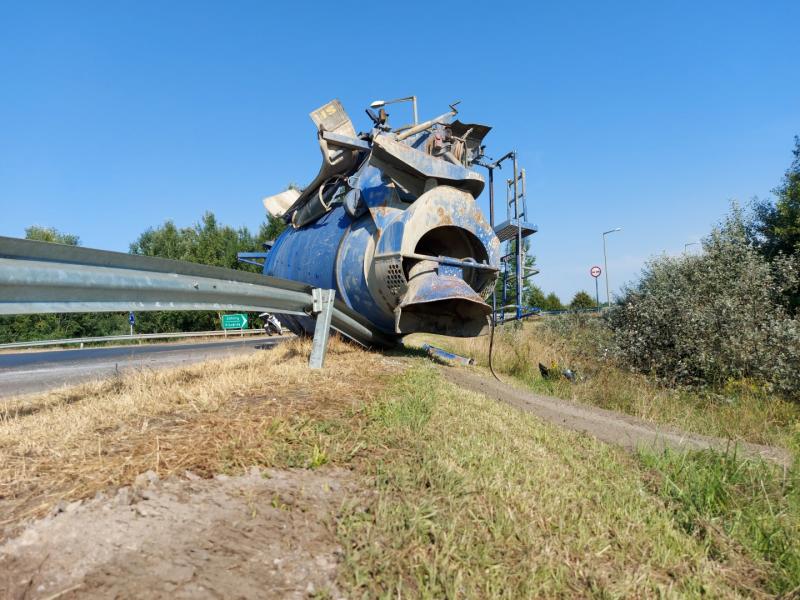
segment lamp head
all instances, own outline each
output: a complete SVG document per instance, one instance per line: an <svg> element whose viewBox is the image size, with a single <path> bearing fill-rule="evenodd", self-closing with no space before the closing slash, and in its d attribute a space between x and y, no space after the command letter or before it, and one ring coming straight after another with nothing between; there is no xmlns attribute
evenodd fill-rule
<svg viewBox="0 0 800 600"><path fill-rule="evenodd" d="M385 106L386 102L383 100L375 100L377 101L373 101L370 105L371 108L380 108L384 106Z"/></svg>

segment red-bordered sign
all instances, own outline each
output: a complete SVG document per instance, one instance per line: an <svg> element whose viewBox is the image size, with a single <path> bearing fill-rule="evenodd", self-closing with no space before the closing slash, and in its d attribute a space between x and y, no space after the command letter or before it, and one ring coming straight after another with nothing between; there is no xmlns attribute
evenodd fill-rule
<svg viewBox="0 0 800 600"><path fill-rule="evenodd" d="M598 266L594 266L590 268L590 273L592 277L596 278L600 276L602 272L600 267Z"/></svg>

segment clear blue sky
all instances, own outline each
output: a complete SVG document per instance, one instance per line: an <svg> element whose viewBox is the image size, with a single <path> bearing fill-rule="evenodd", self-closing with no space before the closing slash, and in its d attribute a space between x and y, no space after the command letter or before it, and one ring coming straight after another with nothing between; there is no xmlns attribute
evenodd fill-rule
<svg viewBox="0 0 800 600"><path fill-rule="evenodd" d="M532 244L541 272L537 283L567 299L579 288L592 289L589 266L602 263L601 231L619 226L625 230L609 238L609 268L613 289L636 277L645 259L660 252L679 253L686 242L697 240L726 212L729 200L768 195L790 162L793 136L800 132L800 2L526 2L514 3L246 2L17 2L0 4L0 235L22 236L25 226L39 224L79 235L85 246L125 251L140 232L169 218L183 227L210 209L226 224L256 228L264 216L259 198L282 190L289 181L305 183L317 172L319 154L308 112L332 98L340 98L361 129L368 128L363 109L371 100L418 94L422 118L443 112L449 102L461 99L462 119L493 125L487 141L494 156L516 147L528 172L532 219L541 227ZM402 121L403 106L391 111Z"/></svg>

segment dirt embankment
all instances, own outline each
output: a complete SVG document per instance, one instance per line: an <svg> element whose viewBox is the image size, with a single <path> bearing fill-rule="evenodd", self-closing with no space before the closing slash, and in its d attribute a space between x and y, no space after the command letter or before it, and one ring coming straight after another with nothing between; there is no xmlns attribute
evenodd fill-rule
<svg viewBox="0 0 800 600"><path fill-rule="evenodd" d="M341 597L335 582L340 553L330 525L345 496L355 492L349 471L338 469L310 470L253 470L246 475L202 480L189 474L188 478L159 481L151 471L139 477L135 486L120 488L115 495L60 506L52 515L29 525L20 535L0 547L0 598L241 598L245 597L306 598L314 594Z"/></svg>

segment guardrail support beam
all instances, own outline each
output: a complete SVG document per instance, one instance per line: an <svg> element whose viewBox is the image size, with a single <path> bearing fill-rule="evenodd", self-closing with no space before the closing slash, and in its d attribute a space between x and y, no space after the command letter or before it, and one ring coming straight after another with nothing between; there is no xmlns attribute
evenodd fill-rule
<svg viewBox="0 0 800 600"><path fill-rule="evenodd" d="M267 312L308 317L313 303L312 290L307 284L253 273L166 259L90 249L0 236L0 315L20 314L198 310L258 312ZM320 301L318 314L325 319L325 339L320 338L320 365L324 358L328 329L332 327L344 335L365 346L393 346L397 340L390 334L386 334L342 302L335 303L332 291L328 303Z"/></svg>
<svg viewBox="0 0 800 600"><path fill-rule="evenodd" d="M313 300L312 311L316 316L316 321L311 353L309 363L310 369L322 369L328 346L331 321L335 297L335 290L327 290L316 288L312 290L312 296Z"/></svg>

